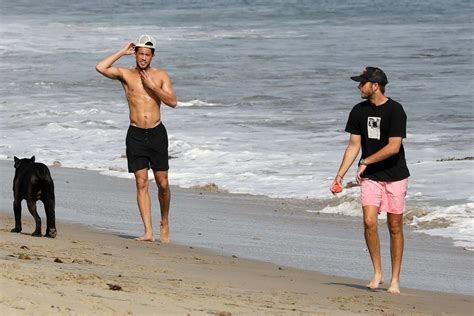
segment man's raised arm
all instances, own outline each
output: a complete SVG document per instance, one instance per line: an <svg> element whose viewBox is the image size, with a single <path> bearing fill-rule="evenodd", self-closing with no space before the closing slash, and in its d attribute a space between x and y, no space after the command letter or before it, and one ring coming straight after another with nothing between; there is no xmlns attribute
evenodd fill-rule
<svg viewBox="0 0 474 316"><path fill-rule="evenodd" d="M135 46L132 42L128 42L122 49L98 62L96 66L96 70L103 75L113 80L117 80L122 78L122 74L119 68L112 66L117 60L126 55L131 55L135 54L135 49L134 51Z"/></svg>

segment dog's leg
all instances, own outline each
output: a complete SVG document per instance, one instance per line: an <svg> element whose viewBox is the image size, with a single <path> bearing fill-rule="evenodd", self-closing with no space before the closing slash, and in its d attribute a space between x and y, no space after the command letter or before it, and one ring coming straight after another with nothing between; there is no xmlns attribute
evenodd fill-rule
<svg viewBox="0 0 474 316"><path fill-rule="evenodd" d="M15 218L15 227L10 231L13 232L18 233L22 231L21 218L21 200L15 199L13 203L13 206Z"/></svg>
<svg viewBox="0 0 474 316"><path fill-rule="evenodd" d="M57 231L55 225L55 203L54 196L52 197L48 197L43 200L43 202L47 218L47 227L45 235L45 237L55 238L57 234Z"/></svg>
<svg viewBox="0 0 474 316"><path fill-rule="evenodd" d="M29 210L31 214L34 218L36 225L35 231L32 234L32 236L41 236L41 219L37 212L36 201L32 200L26 202Z"/></svg>

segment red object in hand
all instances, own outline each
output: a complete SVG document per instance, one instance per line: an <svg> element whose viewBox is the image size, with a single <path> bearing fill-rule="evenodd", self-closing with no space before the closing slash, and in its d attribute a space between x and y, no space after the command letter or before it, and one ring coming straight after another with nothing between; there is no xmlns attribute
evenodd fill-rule
<svg viewBox="0 0 474 316"><path fill-rule="evenodd" d="M336 183L332 186L331 191L333 193L338 193L342 192L343 188L342 190L342 186L337 183Z"/></svg>

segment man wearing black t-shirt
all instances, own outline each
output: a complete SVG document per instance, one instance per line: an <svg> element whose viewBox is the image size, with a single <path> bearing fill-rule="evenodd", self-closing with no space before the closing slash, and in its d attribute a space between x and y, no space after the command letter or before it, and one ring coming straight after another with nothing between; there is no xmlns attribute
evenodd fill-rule
<svg viewBox="0 0 474 316"><path fill-rule="evenodd" d="M342 186L342 179L357 157L362 147L362 154L356 175L356 181L361 185L361 196L364 224L364 233L374 270L374 275L367 287L375 290L383 281L380 252L380 245L377 227L378 214L382 211L387 212L387 222L390 235L390 245L392 269L391 281L387 292L396 294L400 293L400 282L399 278L404 247L403 226L403 213L405 209L405 199L409 174L405 159L405 155L402 139L406 137L406 115L401 104L385 96L385 87L388 82L386 75L380 68L372 67L366 67L360 75L351 77L352 80L359 82L359 90L364 101L354 106L349 116L345 131L350 133L349 143L345 151L341 165L331 186L333 192L336 185Z"/></svg>

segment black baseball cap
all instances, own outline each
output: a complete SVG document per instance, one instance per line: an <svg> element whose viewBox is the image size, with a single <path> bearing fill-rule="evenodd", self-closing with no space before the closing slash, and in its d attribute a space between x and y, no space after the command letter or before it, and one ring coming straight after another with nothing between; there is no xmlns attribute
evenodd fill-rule
<svg viewBox="0 0 474 316"><path fill-rule="evenodd" d="M362 71L361 75L349 77L353 80L357 82L370 82L377 83L383 86L384 86L389 83L386 75L380 68L374 67L367 67Z"/></svg>

